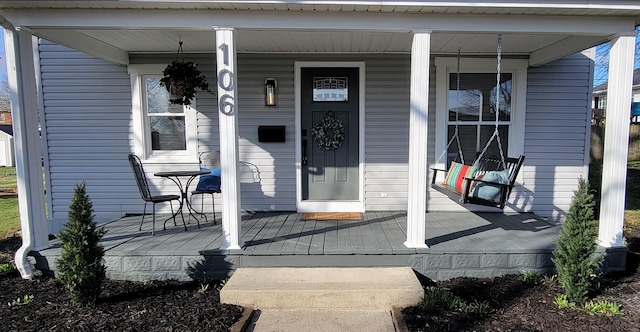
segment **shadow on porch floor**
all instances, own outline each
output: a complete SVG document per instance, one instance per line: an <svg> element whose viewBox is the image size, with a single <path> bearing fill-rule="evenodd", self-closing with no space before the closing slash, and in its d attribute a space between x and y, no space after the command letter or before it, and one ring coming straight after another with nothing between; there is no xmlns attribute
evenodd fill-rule
<svg viewBox="0 0 640 332"><path fill-rule="evenodd" d="M220 277L228 276L238 267L331 267L410 266L419 273L433 279L444 279L456 276L491 276L530 270L547 271L551 266L552 241L558 233L560 227L530 213L519 214L455 212L431 212L427 214L426 235L427 249L406 248L406 211L393 212L366 212L362 221L331 220L327 221L302 220L302 215L295 212L260 212L242 214L242 239L244 246L239 250L220 250L222 224L202 223L198 229L193 221L185 233L180 225L157 231L155 236L150 235L150 223L145 223L142 231L137 231L141 216L129 216L104 224L107 233L101 241L106 251L106 260L110 277L117 279L184 279ZM61 253L59 247L54 241L51 248L34 253L40 269L52 270L50 262Z"/></svg>

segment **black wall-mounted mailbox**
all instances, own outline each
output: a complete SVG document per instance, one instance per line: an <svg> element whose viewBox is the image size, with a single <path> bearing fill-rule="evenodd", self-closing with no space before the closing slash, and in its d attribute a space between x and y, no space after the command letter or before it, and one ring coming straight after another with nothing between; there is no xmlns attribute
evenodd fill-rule
<svg viewBox="0 0 640 332"><path fill-rule="evenodd" d="M258 138L259 142L285 142L285 130L286 126L258 126Z"/></svg>

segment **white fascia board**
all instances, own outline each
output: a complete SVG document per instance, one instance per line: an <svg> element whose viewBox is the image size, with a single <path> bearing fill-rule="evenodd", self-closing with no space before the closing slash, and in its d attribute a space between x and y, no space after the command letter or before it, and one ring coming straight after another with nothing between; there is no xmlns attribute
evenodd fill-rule
<svg viewBox="0 0 640 332"><path fill-rule="evenodd" d="M211 30L211 25L253 29L308 29L402 31L421 30L463 32L560 33L607 35L627 30L629 25L635 24L634 17L568 16L513 15L463 15L443 14L359 12L320 12L248 11L194 10L123 10L111 9L87 10L83 9L71 10L50 9L26 10L6 9L2 13L15 27L29 27L35 30L48 28L53 29L166 29Z"/></svg>
<svg viewBox="0 0 640 332"><path fill-rule="evenodd" d="M539 66L552 61L559 59L576 52L576 50L583 50L594 46L594 37L588 36L571 36L569 37L535 51L530 54L529 61L529 66ZM605 36L603 36L601 41L595 43L595 45L610 40Z"/></svg>
<svg viewBox="0 0 640 332"><path fill-rule="evenodd" d="M110 45L81 33L71 30L55 30L47 29L45 30L39 30L35 33L40 37L65 46L82 51L90 55L98 57L108 61L124 65L129 64L129 56L128 52Z"/></svg>

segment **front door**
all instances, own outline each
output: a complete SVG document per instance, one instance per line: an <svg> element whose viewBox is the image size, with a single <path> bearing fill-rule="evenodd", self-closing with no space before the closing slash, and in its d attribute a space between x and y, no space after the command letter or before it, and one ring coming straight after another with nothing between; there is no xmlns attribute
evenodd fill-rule
<svg viewBox="0 0 640 332"><path fill-rule="evenodd" d="M301 101L302 199L312 201L358 201L359 195L359 68L338 68L306 67L301 70Z"/></svg>

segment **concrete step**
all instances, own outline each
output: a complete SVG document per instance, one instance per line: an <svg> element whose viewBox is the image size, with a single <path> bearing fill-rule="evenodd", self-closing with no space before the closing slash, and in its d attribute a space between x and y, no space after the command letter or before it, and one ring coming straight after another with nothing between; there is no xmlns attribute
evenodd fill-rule
<svg viewBox="0 0 640 332"><path fill-rule="evenodd" d="M389 309L393 306L406 307L419 303L424 293L420 283L410 267L367 267L363 268L238 268L222 289L220 295L221 302L259 309L321 309L344 310L370 310Z"/></svg>

